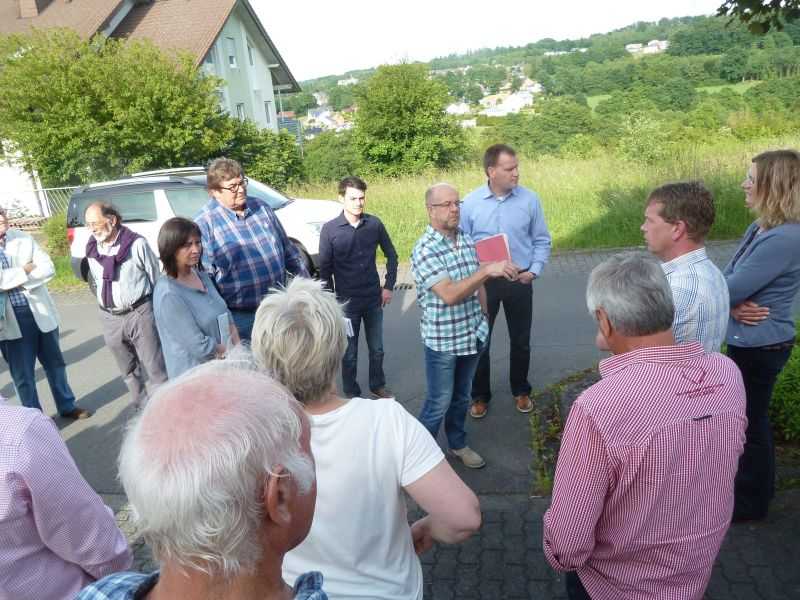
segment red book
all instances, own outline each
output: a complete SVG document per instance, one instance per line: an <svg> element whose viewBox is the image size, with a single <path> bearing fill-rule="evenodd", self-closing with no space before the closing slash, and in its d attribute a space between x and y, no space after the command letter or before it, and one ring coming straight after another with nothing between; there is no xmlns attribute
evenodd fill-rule
<svg viewBox="0 0 800 600"><path fill-rule="evenodd" d="M483 263L492 262L497 262L506 260L510 261L511 259L508 241L506 234L501 233L483 239L475 243L476 250L479 262Z"/></svg>

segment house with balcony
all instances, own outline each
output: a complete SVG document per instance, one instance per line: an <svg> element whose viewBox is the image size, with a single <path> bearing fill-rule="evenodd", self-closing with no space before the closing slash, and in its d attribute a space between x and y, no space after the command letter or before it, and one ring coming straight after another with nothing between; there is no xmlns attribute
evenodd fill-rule
<svg viewBox="0 0 800 600"><path fill-rule="evenodd" d="M69 28L86 39L99 34L118 39L147 39L166 52L180 51L189 54L197 68L221 78L224 82L217 92L223 110L241 119L249 119L263 128L279 131L278 113L281 95L301 91L298 84L248 0L0 0L0 34L23 33L32 29ZM38 187L35 175L26 175L11 157L4 157L0 167L0 190L14 190L13 197L7 193L0 197L0 206L13 207L21 213L46 215L48 202L41 202L41 195L30 190Z"/></svg>
<svg viewBox="0 0 800 600"><path fill-rule="evenodd" d="M70 28L86 38L99 34L124 39L148 39L166 52L183 51L192 57L197 67L224 80L218 96L222 107L232 115L253 121L263 128L278 130L276 100L278 95L300 91L300 87L272 41L248 0L0 0L0 34L25 32L33 28L44 29L58 27Z"/></svg>

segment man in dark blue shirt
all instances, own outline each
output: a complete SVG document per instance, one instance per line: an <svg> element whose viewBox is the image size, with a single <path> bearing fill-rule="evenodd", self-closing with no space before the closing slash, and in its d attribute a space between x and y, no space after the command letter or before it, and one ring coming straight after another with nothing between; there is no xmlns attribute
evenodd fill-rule
<svg viewBox="0 0 800 600"><path fill-rule="evenodd" d="M339 199L343 204L343 211L340 216L324 225L321 232L319 250L319 276L345 305L344 310L352 325L352 334L348 339L348 346L342 362L343 395L350 397L362 395L357 378L358 341L361 322L363 320L369 353L369 386L373 396L381 398L394 396L386 387L383 365L383 338L382 333L383 307L390 303L397 275L398 257L387 231L380 219L364 212L367 186L359 177L347 177L340 182L338 188ZM387 261L385 282L382 288L376 266L376 250L379 245Z"/></svg>

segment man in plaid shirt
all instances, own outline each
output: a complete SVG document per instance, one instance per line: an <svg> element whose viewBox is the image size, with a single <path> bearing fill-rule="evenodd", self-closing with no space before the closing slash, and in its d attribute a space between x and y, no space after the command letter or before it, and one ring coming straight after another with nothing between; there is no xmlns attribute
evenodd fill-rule
<svg viewBox="0 0 800 600"><path fill-rule="evenodd" d="M255 312L264 296L274 287L286 285L286 271L297 276L310 276L301 256L288 237L273 211L266 203L247 195L247 180L239 163L228 158L217 158L209 164L207 174L207 188L212 198L195 218L201 232L203 249L203 264L217 286L231 313L243 341L250 339Z"/></svg>
<svg viewBox="0 0 800 600"><path fill-rule="evenodd" d="M424 347L427 388L426 398L419 419L435 438L443 420L450 453L460 458L467 468L480 468L486 464L481 456L467 446L464 424L471 395L471 384L480 355L488 336L484 283L487 279L502 277L512 281L517 277L518 268L509 261L479 264L472 239L459 229L460 202L457 190L447 183L440 183L427 190L425 200L430 224L414 246L411 262L417 289L417 300L422 312L421 331Z"/></svg>

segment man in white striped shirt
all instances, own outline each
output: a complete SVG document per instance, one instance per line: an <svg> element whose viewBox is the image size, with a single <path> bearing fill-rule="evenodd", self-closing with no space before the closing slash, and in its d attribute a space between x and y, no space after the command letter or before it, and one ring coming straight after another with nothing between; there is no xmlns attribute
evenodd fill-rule
<svg viewBox="0 0 800 600"><path fill-rule="evenodd" d="M641 227L648 249L662 261L662 268L671 287L675 308L673 332L676 343L699 341L707 352L718 352L725 337L729 312L729 292L723 275L707 256L704 241L714 222L715 212L712 194L700 181L666 184L654 190L648 197L644 222Z"/></svg>

